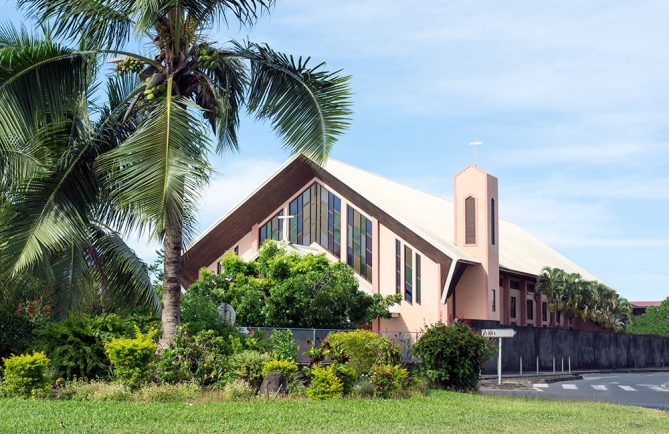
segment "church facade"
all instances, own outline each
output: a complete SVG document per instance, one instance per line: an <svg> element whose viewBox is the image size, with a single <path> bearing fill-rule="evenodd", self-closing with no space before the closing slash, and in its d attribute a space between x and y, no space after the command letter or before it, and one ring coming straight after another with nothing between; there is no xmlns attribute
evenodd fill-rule
<svg viewBox="0 0 669 434"><path fill-rule="evenodd" d="M385 295L400 293L403 301L392 309L392 318L375 320L370 326L375 330L394 331L417 331L437 321L452 322L455 318L492 321L500 325L543 327L585 328L586 324L562 322L550 325L547 299L535 291L536 278L544 266L557 267L569 272L577 272L589 280L596 280L592 275L519 227L499 218L498 179L475 166L468 166L454 176L454 193L452 202L331 159L318 167L301 156L288 161L246 199L199 237L184 254L182 271L184 288L197 280L201 267L217 272L221 256L232 250L244 259L252 259L263 241L270 239L324 253L332 260L345 262L353 268L363 291Z"/></svg>

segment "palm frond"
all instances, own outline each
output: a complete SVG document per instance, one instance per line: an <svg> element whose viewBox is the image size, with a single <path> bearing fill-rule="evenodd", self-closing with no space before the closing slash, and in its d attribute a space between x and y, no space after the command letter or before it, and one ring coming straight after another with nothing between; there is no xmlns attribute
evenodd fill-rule
<svg viewBox="0 0 669 434"><path fill-rule="evenodd" d="M101 291L112 306L120 309L134 307L148 307L157 313L161 310L160 302L150 280L146 264L139 259L135 253L123 240L117 233L107 231L92 225L91 232L91 245L88 253L94 276L101 287Z"/></svg>
<svg viewBox="0 0 669 434"><path fill-rule="evenodd" d="M194 114L200 108L188 109L193 103L184 98L172 96L172 81L168 78L167 95L151 107L150 111L134 133L116 148L102 155L98 160L98 171L113 188L111 196L121 207L131 209L144 220L144 226L150 229L154 237L161 238L168 222L182 224L187 230L193 218L197 201L201 189L208 181L211 168L207 160L210 144L202 123Z"/></svg>
<svg viewBox="0 0 669 434"><path fill-rule="evenodd" d="M55 36L59 36L69 40L84 42L88 47L119 48L128 42L134 24L130 15L134 0L18 0L19 7L32 16L36 17L39 24L44 25L51 24Z"/></svg>
<svg viewBox="0 0 669 434"><path fill-rule="evenodd" d="M209 122L217 138L216 151L220 153L226 150L238 150L237 130L239 126L239 112L244 103L246 89L249 83L248 74L242 61L233 57L223 56L215 68L209 69L201 74L200 85L197 94L196 102L204 109L204 116Z"/></svg>
<svg viewBox="0 0 669 434"><path fill-rule="evenodd" d="M336 139L348 128L350 121L350 92L348 76L339 76L337 72L328 72L322 69L322 63L314 67L308 65L309 59L298 58L297 61L291 56L276 52L267 46L251 43L244 45L234 42L236 55L251 61L251 77L247 108L261 120L270 119L276 133L282 137L285 147L296 153L302 153L311 159L319 163L326 159Z"/></svg>
<svg viewBox="0 0 669 434"><path fill-rule="evenodd" d="M254 24L263 12L269 12L275 3L275 0L180 0L179 4L193 20L201 25L212 25L221 19L228 27L230 23L229 16L234 17L241 25L250 26Z"/></svg>

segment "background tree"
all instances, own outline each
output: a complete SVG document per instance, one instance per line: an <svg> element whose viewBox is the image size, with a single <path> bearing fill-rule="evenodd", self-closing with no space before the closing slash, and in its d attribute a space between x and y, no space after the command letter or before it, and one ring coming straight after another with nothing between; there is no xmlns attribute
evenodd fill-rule
<svg viewBox="0 0 669 434"><path fill-rule="evenodd" d="M652 306L648 307L646 311L641 315L631 317L629 324L626 329L627 333L635 334L669 336L669 297L666 297L658 307Z"/></svg>
<svg viewBox="0 0 669 434"><path fill-rule="evenodd" d="M350 110L348 77L325 71L322 64L311 67L309 61L279 53L264 44L232 41L225 45L216 46L205 34L213 25L232 18L244 25L252 25L261 14L274 5L272 0L214 0L200 1L90 0L20 0L19 4L42 24L54 23L54 35L65 39L79 40L84 47L78 54L82 56L114 53L125 57L115 59L117 73L139 78L123 102L128 105L121 122L133 124L133 131L126 137L119 137L119 145L98 157L95 162L99 175L111 187L109 199L117 208L137 215L130 226L162 242L165 254L161 345L169 345L180 321L181 257L184 243L192 235L195 211L200 191L208 181L211 168L208 160L212 144L207 128L214 134L216 152L237 148L239 113L244 107L260 120L269 120L289 151L303 153L317 163L325 159L337 137L347 128ZM118 50L129 42L132 35L151 53L148 57Z"/></svg>
<svg viewBox="0 0 669 434"><path fill-rule="evenodd" d="M308 254L303 256L287 253L273 242L267 242L261 247L257 261L245 262L229 251L221 261L222 274L214 274L203 270L203 277L191 285L183 300L183 318L192 330L215 329L221 325L215 308L221 303L231 304L237 312L237 324L247 326L351 329L381 317L390 318L389 306L400 301L402 296L395 295L384 297L378 294L371 295L359 290L359 284L353 273L352 268L342 263L332 263L323 255Z"/></svg>

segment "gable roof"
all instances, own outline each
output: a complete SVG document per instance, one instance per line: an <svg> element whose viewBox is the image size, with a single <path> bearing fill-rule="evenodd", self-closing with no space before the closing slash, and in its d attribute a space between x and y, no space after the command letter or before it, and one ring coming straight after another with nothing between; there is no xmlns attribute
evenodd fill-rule
<svg viewBox="0 0 669 434"><path fill-rule="evenodd" d="M375 211L384 214L396 227L406 228L421 243L415 248L428 247L434 250L450 264L450 260L471 263L479 262L454 244L454 211L452 202L440 197L402 184L330 158L322 167L316 167L302 157L296 156L288 160L250 195L195 240L184 254L183 283L192 282L197 278L198 267L210 264L248 232L250 226L263 220L314 177L319 178L336 189L344 188L369 204ZM523 274L538 275L544 266L557 267L569 272L578 272L586 279L597 280L594 276L536 238L512 223L499 219L499 238L500 268ZM353 199L353 205L360 205ZM442 275L442 285L446 276ZM330 185L335 182L340 185Z"/></svg>
<svg viewBox="0 0 669 434"><path fill-rule="evenodd" d="M324 169L394 216L399 221L423 235L438 248L443 249L444 253L457 260L462 259L476 262L454 244L454 209L453 202L438 196L418 190L336 160L331 159L324 165ZM500 268L529 275L539 275L544 266L556 267L569 272L579 273L588 280L597 280L594 276L518 226L503 219L499 219L499 250Z"/></svg>

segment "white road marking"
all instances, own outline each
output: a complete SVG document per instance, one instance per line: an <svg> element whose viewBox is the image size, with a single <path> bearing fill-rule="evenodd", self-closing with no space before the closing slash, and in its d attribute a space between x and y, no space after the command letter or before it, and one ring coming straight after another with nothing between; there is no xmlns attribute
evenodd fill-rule
<svg viewBox="0 0 669 434"><path fill-rule="evenodd" d="M537 384L533 384L533 387L536 388L548 388L549 386L549 385L544 383L541 383Z"/></svg>
<svg viewBox="0 0 669 434"><path fill-rule="evenodd" d="M578 390L578 386L574 384L562 384L563 389L570 390Z"/></svg>
<svg viewBox="0 0 669 434"><path fill-rule="evenodd" d="M652 390L660 392L669 392L669 389L659 386L658 386L652 385L654 386L649 386Z"/></svg>
<svg viewBox="0 0 669 434"><path fill-rule="evenodd" d="M543 392L544 390L544 389L536 387L533 387L533 391L534 390L538 392Z"/></svg>
<svg viewBox="0 0 669 434"><path fill-rule="evenodd" d="M623 390L628 391L638 391L631 386L623 385L619 385L617 386Z"/></svg>
<svg viewBox="0 0 669 434"><path fill-rule="evenodd" d="M591 387L596 390L604 391L608 390L606 385L592 385Z"/></svg>

